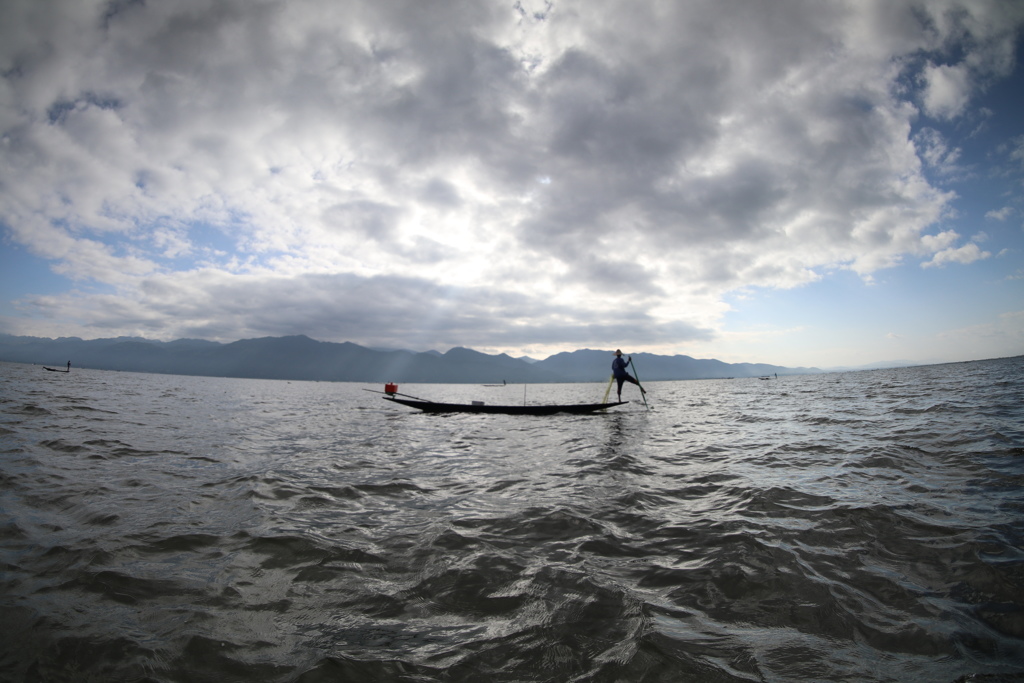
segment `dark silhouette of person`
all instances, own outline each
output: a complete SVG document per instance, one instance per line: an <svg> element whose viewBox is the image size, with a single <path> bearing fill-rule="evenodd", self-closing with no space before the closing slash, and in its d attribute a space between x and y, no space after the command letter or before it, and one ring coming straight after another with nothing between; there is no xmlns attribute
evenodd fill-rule
<svg viewBox="0 0 1024 683"><path fill-rule="evenodd" d="M615 350L615 359L613 360L612 367L613 376L617 382L617 389L618 401L621 402L621 392L623 384L627 382L635 384L640 388L641 392L645 394L646 392L636 379L629 374L626 369L631 362L631 357L627 360L623 361L621 350Z"/></svg>

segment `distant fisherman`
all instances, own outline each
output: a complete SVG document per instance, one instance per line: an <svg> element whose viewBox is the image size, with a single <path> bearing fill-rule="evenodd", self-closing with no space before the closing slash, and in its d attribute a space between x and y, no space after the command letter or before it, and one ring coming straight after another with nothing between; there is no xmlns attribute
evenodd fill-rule
<svg viewBox="0 0 1024 683"><path fill-rule="evenodd" d="M615 350L615 358L612 364L612 369L614 377L617 382L617 387L618 401L621 402L621 391L624 382L629 382L638 386L642 393L646 393L638 381L627 372L626 368L631 362L631 357L627 360L623 361L621 350Z"/></svg>

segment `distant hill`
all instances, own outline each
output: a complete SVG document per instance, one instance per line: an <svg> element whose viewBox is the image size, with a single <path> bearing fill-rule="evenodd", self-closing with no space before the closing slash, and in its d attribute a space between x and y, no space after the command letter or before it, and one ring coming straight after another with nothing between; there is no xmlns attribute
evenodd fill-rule
<svg viewBox="0 0 1024 683"><path fill-rule="evenodd" d="M517 359L504 354L490 355L464 348L454 348L443 354L433 351L420 353L404 350L374 350L351 343L319 342L303 335L242 340L228 344L186 339L164 342L129 337L89 340L74 338L53 339L0 335L0 361L62 366L70 359L73 369L80 368L206 376L323 381L437 383L539 383L604 381L609 377L613 352L587 349L557 354L541 361ZM716 360L640 353L634 355L642 381L753 377L777 374L813 374L821 371L815 368L791 368L762 364L731 364Z"/></svg>
<svg viewBox="0 0 1024 683"><path fill-rule="evenodd" d="M711 359L696 359L684 355L666 356L644 353L632 354L642 381L649 380L678 380L753 377L780 374L810 374L822 372L816 368L789 368L775 365L742 363L733 364ZM611 373L612 351L584 350L560 353L535 363L533 367L546 369L574 382L595 380L595 372L607 378Z"/></svg>

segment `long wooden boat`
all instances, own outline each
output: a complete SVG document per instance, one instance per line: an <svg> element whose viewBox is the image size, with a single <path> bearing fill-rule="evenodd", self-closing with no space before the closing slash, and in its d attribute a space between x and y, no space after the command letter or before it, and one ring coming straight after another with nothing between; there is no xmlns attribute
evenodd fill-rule
<svg viewBox="0 0 1024 683"><path fill-rule="evenodd" d="M481 403L463 404L437 402L420 399L409 399L390 396L384 396L385 399L430 413L470 413L493 414L526 415L551 415L559 413L586 414L625 404L626 402L556 405L490 405Z"/></svg>

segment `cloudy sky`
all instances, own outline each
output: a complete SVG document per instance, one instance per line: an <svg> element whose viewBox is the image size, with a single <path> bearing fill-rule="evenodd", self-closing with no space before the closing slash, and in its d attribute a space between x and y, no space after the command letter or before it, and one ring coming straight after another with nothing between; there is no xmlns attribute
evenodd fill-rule
<svg viewBox="0 0 1024 683"><path fill-rule="evenodd" d="M1024 4L1016 0L705 0L606 2L599 0L109 0L2 0L0 21L0 333L37 336L237 339L295 334L378 347L446 350L454 346L542 358L562 350L597 348L824 367L892 360L951 361L1024 354Z"/></svg>

